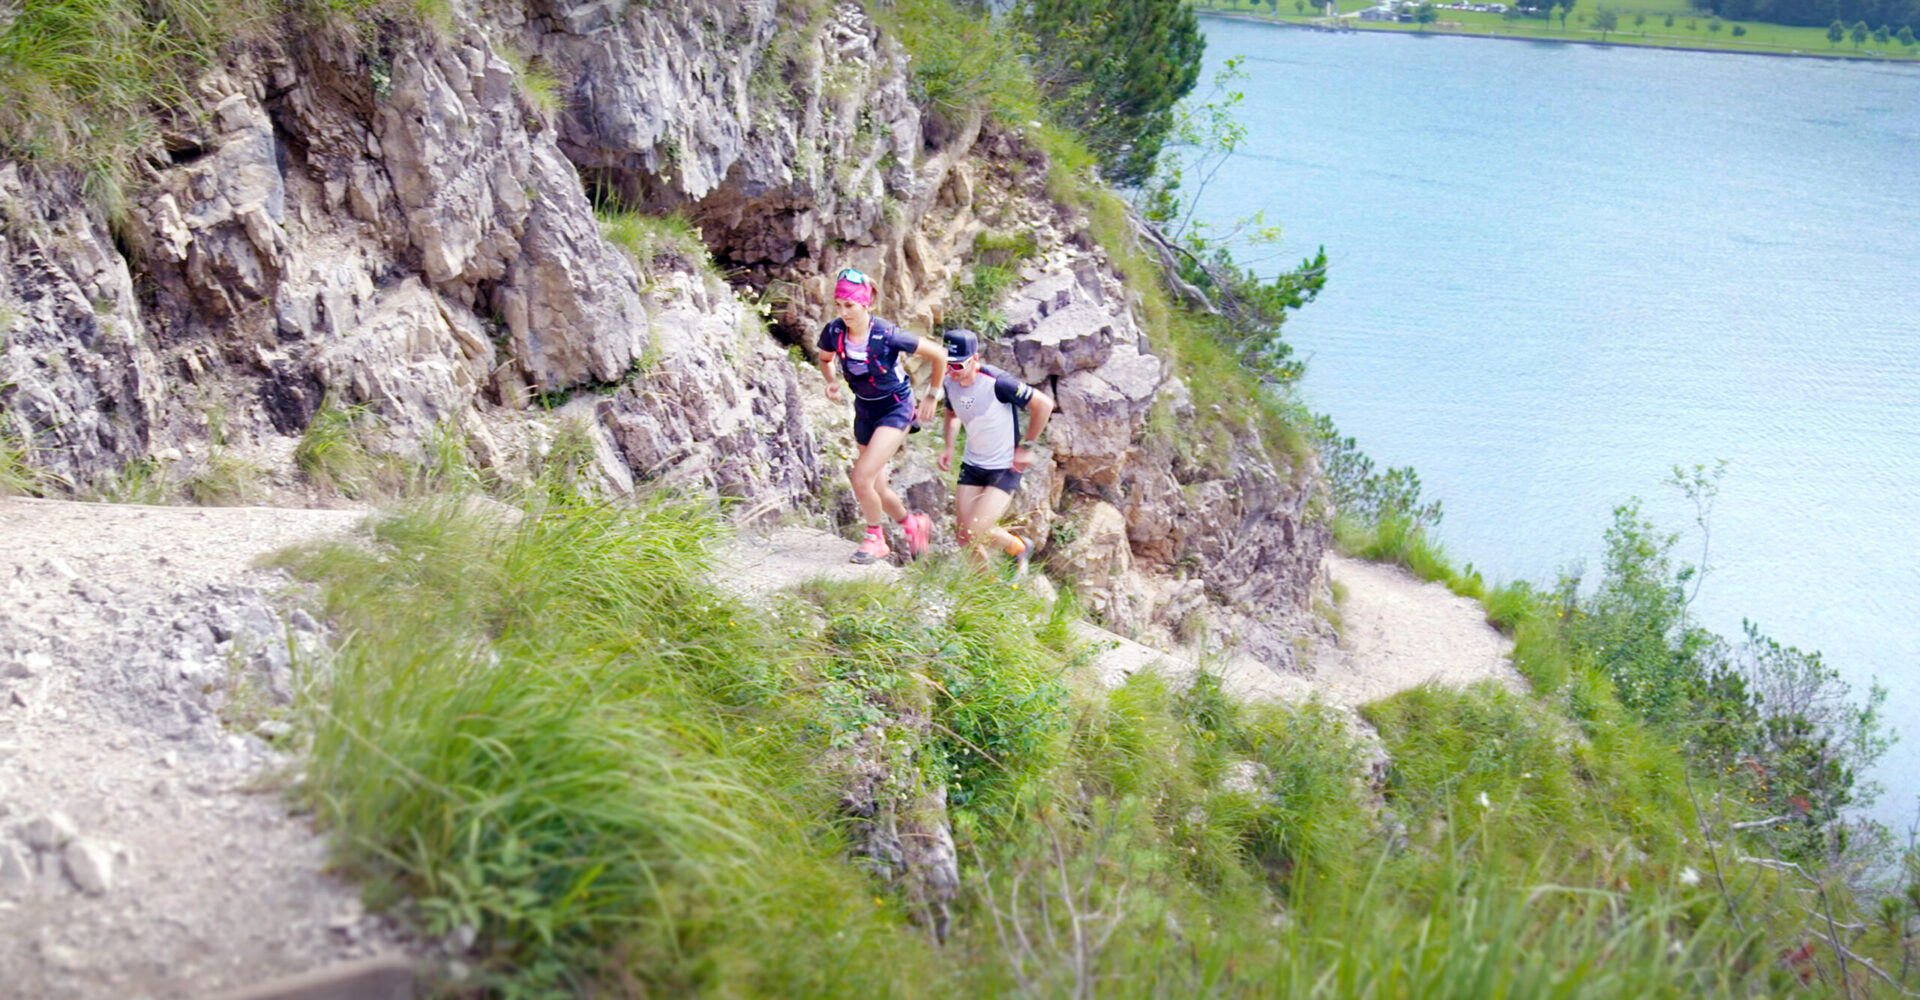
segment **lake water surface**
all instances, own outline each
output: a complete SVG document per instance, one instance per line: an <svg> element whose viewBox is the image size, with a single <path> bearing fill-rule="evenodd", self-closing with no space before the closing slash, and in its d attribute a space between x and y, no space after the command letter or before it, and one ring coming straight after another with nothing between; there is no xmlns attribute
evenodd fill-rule
<svg viewBox="0 0 1920 1000"><path fill-rule="evenodd" d="M1446 510L1439 534L1455 562L1472 562L1491 579L1547 582L1577 563L1597 568L1613 506L1636 496L1663 527L1692 529L1692 508L1662 481L1675 464L1729 462L1711 524L1710 573L1695 605L1706 627L1733 639L1749 617L1778 642L1818 651L1860 692L1875 678L1889 689L1888 714L1901 739L1874 776L1888 789L1870 813L1904 833L1920 796L1920 67L1377 33L1328 33L1205 17L1208 67L1197 96L1225 57L1245 56L1247 144L1202 194L1200 217L1223 223L1261 208L1285 229L1277 270L1325 245L1331 262L1327 290L1288 324L1288 338L1309 361L1304 394L1381 466L1412 465ZM1674 555L1697 563L1701 537L1690 529Z"/></svg>

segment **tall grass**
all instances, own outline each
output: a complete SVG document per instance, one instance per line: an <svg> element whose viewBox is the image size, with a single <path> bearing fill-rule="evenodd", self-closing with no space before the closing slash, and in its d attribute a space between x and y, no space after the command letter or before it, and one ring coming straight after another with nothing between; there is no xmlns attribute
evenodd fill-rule
<svg viewBox="0 0 1920 1000"><path fill-rule="evenodd" d="M602 205L595 210L603 236L627 255L644 281L650 283L658 280L664 270L686 268L716 275L711 255L698 228L683 214L658 216Z"/></svg>
<svg viewBox="0 0 1920 1000"><path fill-rule="evenodd" d="M261 8L225 0L35 0L24 5L0 31L0 153L33 161L78 166L84 170L90 194L112 211L132 176L137 153L151 146L156 133L155 108L189 105L189 84L233 29L258 22Z"/></svg>
<svg viewBox="0 0 1920 1000"><path fill-rule="evenodd" d="M1720 962L1721 954L1738 954L1746 942L1742 935L1711 914L1696 923L1694 900L1651 892L1634 893L1556 881L1551 860L1470 865L1461 854L1450 854L1412 886L1397 886L1384 864L1361 891L1333 900L1330 907L1303 910L1280 938L1289 960L1276 977L1274 995L1305 997L1483 998L1488 997L1577 998L1740 996L1764 992L1765 969ZM1470 834L1487 840L1500 837L1498 823L1482 822Z"/></svg>
<svg viewBox="0 0 1920 1000"><path fill-rule="evenodd" d="M647 991L711 990L755 995L815 993L858 953L889 958L853 968L843 982L897 991L913 961L899 953L908 936L876 909L814 822L827 804L822 783L797 768L766 781L763 760L792 752L742 738L734 713L767 692L764 663L780 661L741 606L698 581L713 521L674 507L630 511L577 504L537 508L521 516L472 514L453 506L422 507L379 523L370 550L337 547L305 554L299 564L327 584L328 609L353 633L308 704L314 741L305 792L334 831L343 861L416 903L415 916L432 933L471 928L490 983L502 990L561 996L625 981Z"/></svg>
<svg viewBox="0 0 1920 1000"><path fill-rule="evenodd" d="M1207 676L1185 686L1145 673L1108 692L1077 679L1069 603L1050 610L1002 579L934 559L893 583L812 583L753 607L711 584L712 514L666 500L621 509L541 490L519 508L468 501L421 505L377 521L361 545L308 550L294 564L323 585L327 609L346 637L333 664L308 676L306 797L332 832L342 861L430 933L472 932L482 988L505 995L976 996L1751 996L1770 987L1783 933L1763 917L1732 927L1712 886L1686 874L1707 870L1672 748L1620 714L1604 686L1574 723L1545 704L1501 691L1420 689L1368 708L1395 761L1379 797L1359 780L1360 751L1334 713L1315 706L1245 705ZM896 787L944 787L962 866L950 940L933 948L902 888L858 872L840 818L843 748L881 745ZM1795 911L1779 880L1753 869L1729 877L1748 914Z"/></svg>

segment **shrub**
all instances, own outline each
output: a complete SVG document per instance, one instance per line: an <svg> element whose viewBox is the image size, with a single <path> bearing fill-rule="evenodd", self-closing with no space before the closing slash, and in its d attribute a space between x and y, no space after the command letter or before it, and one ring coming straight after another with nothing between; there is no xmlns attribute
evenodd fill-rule
<svg viewBox="0 0 1920 1000"><path fill-rule="evenodd" d="M1337 511L1361 525L1369 525L1389 519L1405 520L1415 527L1437 525L1442 517L1441 500L1422 503L1420 478L1411 467L1390 468L1376 474L1372 459L1360 452L1354 438L1341 436L1327 415L1315 417L1310 435L1321 458L1322 475L1329 488Z"/></svg>
<svg viewBox="0 0 1920 1000"><path fill-rule="evenodd" d="M1087 0L1028 0L1014 7L1019 27L1035 39L1029 55L1041 89L1049 96L1055 116L1077 131L1100 159L1105 174L1115 184L1134 187L1152 177L1161 148L1174 128L1174 108L1197 83L1205 44L1194 11L1177 0L1120 0L1116 3Z"/></svg>

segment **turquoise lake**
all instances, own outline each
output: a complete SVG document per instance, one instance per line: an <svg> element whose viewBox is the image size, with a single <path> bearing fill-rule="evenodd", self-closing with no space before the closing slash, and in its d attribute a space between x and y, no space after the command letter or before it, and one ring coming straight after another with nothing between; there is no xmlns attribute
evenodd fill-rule
<svg viewBox="0 0 1920 1000"><path fill-rule="evenodd" d="M1901 738L1873 776L1887 789L1869 813L1904 834L1920 790L1920 67L1397 34L1320 32L1206 17L1207 63L1198 98L1226 57L1245 56L1244 145L1202 192L1198 216L1221 225L1260 209L1285 232L1265 271L1291 266L1324 243L1331 263L1326 291L1289 321L1287 337L1309 364L1302 392L1382 467L1412 465L1445 512L1438 534L1455 562L1470 562L1490 579L1552 583L1563 570L1584 564L1596 577L1613 506L1636 497L1661 526L1684 533L1675 558L1698 563L1702 545L1690 505L1663 481L1676 464L1729 463L1710 521L1709 573L1693 607L1705 626L1732 640L1747 617L1778 642L1819 652L1860 694L1874 678L1889 689L1887 714Z"/></svg>

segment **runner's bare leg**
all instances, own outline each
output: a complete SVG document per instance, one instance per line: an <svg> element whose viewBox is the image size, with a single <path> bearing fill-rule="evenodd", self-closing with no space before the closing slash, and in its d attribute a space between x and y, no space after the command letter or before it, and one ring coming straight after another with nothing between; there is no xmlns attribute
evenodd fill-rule
<svg viewBox="0 0 1920 1000"><path fill-rule="evenodd" d="M906 437L907 429L891 427L877 427L873 431L868 444L860 447L856 461L849 471L849 478L864 521L868 525L882 524L882 515L897 521L907 517L907 508L888 482L887 471L889 463Z"/></svg>

